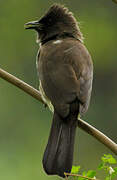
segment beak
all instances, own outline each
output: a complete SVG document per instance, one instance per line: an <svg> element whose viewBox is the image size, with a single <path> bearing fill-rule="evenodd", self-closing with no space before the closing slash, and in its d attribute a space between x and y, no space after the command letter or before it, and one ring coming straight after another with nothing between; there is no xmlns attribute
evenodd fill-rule
<svg viewBox="0 0 117 180"><path fill-rule="evenodd" d="M38 22L40 21L31 21L33 22L29 22L24 25L24 28L27 29L37 29L37 28L41 30L42 29L42 25Z"/></svg>

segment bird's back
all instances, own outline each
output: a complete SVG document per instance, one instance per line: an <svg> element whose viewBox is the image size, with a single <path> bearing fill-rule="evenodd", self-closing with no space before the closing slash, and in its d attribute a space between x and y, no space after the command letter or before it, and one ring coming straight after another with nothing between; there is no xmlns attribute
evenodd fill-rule
<svg viewBox="0 0 117 180"><path fill-rule="evenodd" d="M52 40L44 44L40 49L40 53L38 62L39 76L40 79L45 93L50 100L51 100L52 104L56 104L54 102L55 100L64 103L68 103L72 101L73 99L77 97L81 103L80 106L80 113L83 114L87 111L90 99L92 87L93 71L93 66L92 61L90 55L88 51L85 47L80 41L73 38L69 38L62 39L58 39ZM56 92L56 99L55 96L55 90Z"/></svg>

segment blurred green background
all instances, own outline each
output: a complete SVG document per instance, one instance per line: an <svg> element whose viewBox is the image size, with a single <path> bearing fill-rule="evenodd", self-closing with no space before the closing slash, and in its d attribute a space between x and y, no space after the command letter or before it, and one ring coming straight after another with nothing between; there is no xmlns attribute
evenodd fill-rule
<svg viewBox="0 0 117 180"><path fill-rule="evenodd" d="M85 37L85 44L92 56L94 64L94 79L92 97L90 107L84 119L106 134L116 142L117 142L117 4L115 4L110 0L89 0L85 1L79 0L68 0L54 1L50 0L46 1L38 0L0 0L0 66L4 69L25 81L36 88L38 88L38 81L35 64L35 59L38 48L38 44L36 44L36 33L32 31L28 31L24 30L24 23L33 20L35 20L42 16L49 6L55 2L58 2L66 5L74 14L77 19L80 23L80 27ZM54 176L48 176L44 173L41 162L44 150L48 137L52 116L48 109L45 109L42 104L12 85L1 79L0 80L0 180L47 180L51 179L56 180L61 178ZM105 153L111 153L110 150L93 138L81 130L77 129L74 158L74 164L82 166L83 170L94 169L96 168L100 161L100 157Z"/></svg>

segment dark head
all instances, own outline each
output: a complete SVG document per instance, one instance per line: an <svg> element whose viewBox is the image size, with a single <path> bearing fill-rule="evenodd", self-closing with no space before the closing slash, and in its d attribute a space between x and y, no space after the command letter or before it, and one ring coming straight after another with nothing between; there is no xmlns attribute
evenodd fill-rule
<svg viewBox="0 0 117 180"><path fill-rule="evenodd" d="M49 38L50 38L56 35L61 35L65 33L69 33L70 34L76 38L80 39L82 42L82 35L79 28L77 24L77 22L73 15L68 9L63 6L58 4L53 4L55 5L51 6L47 13L39 20L26 23L25 26L26 29L33 29L37 31L38 33L38 39L42 42Z"/></svg>

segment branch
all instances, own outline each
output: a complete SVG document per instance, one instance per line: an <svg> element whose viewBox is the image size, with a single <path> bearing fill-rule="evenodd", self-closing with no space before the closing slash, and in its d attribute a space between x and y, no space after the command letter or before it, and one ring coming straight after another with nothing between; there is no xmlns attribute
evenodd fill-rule
<svg viewBox="0 0 117 180"><path fill-rule="evenodd" d="M111 151L117 155L117 144L112 141L111 139L106 136L101 132L81 119L79 117L78 122L78 124L79 128L80 128L89 134L94 137L99 141L109 148ZM19 79L12 75L0 68L0 77L5 80L21 89L25 92L33 97L44 104L45 104L42 99L41 96L40 92L31 86Z"/></svg>
<svg viewBox="0 0 117 180"><path fill-rule="evenodd" d="M42 99L41 96L40 92L34 88L23 81L19 79L7 72L0 68L0 77L5 80L21 89L25 92L30 95L44 104L45 104Z"/></svg>
<svg viewBox="0 0 117 180"><path fill-rule="evenodd" d="M80 177L84 178L88 180L98 180L100 179L89 178L91 177L84 176L77 174L68 173L64 173L66 180L69 179L66 177L71 176L76 177Z"/></svg>
<svg viewBox="0 0 117 180"><path fill-rule="evenodd" d="M101 132L94 127L89 124L81 119L79 117L78 121L78 125L82 130L86 131L86 132L94 137L100 142L106 146L114 153L117 155L117 144L114 142L109 138Z"/></svg>

